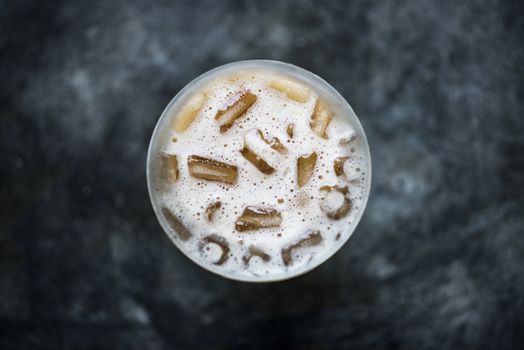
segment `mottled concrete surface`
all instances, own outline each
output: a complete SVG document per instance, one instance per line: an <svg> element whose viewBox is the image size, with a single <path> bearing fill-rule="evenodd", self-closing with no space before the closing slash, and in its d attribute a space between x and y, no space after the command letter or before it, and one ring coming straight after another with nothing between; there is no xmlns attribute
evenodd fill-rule
<svg viewBox="0 0 524 350"><path fill-rule="evenodd" d="M296 2L274 1L247 2L189 1L0 1L0 349L229 349L250 347L264 349L524 349L524 3L520 1L352 1ZM159 114L177 91L193 78L216 65L247 58L270 58L290 62L315 72L333 84L352 103L368 135L373 157L374 177L369 206L355 234L335 257L306 276L278 284L252 285L228 281L204 271L182 255L162 232L150 206L145 182L145 158L149 139Z"/></svg>

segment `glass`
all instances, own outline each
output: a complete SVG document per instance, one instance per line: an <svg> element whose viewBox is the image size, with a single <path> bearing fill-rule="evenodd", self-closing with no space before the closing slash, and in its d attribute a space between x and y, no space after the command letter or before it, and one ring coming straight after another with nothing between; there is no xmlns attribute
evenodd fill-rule
<svg viewBox="0 0 524 350"><path fill-rule="evenodd" d="M371 161L369 147L364 131L358 118L349 104L331 85L313 73L293 65L281 62L268 60L249 60L235 62L214 68L198 77L186 85L171 101L161 115L154 130L149 147L146 166L147 172L147 184L150 197L155 213L163 229L170 237L175 245L191 260L205 269L227 278L249 282L269 282L283 280L298 276L307 272L318 266L328 259L341 248L354 231L364 211L369 195L371 176ZM328 99L333 107L337 115L342 115L348 118L363 151L367 164L363 198L354 219L346 228L349 232L344 239L339 239L335 248L324 252L319 251L317 256L310 263L304 264L297 268L278 274L264 275L249 277L250 276L235 275L218 266L201 262L188 252L178 238L170 234L170 226L161 212L161 208L154 189L155 181L152 168L152 160L162 140L163 132L171 122L172 111L182 108L181 103L187 100L187 96L202 90L207 83L213 79L224 74L251 69L260 69L283 75L306 83L320 95Z"/></svg>

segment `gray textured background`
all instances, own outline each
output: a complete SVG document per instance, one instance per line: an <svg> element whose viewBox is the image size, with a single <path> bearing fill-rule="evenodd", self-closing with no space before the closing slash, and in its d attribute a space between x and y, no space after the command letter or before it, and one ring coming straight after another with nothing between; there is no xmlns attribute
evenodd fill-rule
<svg viewBox="0 0 524 350"><path fill-rule="evenodd" d="M251 347L263 349L513 349L524 348L524 5L523 1L318 1L205 2L197 1L0 1L0 349L226 349ZM150 135L161 111L178 90L195 77L220 64L248 58L268 58L290 62L317 73L335 86L354 107L367 133L373 157L374 175L369 206L354 236L335 257L311 273L285 283L253 285L227 281L202 270L182 255L162 232L150 206L145 182L145 157Z"/></svg>

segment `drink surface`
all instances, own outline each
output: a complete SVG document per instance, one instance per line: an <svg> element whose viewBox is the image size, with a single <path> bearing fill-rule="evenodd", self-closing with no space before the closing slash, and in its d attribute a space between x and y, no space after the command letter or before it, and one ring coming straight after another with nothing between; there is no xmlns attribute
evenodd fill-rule
<svg viewBox="0 0 524 350"><path fill-rule="evenodd" d="M267 281L289 278L315 267L337 251L352 233L362 214L369 190L370 164L368 145L358 120L349 106L327 83L304 71L288 72L280 66L266 65L262 63L215 71L183 91L166 110L155 131L150 150L148 176L153 205L165 230L178 247L188 256L203 267L229 278L250 281Z"/></svg>

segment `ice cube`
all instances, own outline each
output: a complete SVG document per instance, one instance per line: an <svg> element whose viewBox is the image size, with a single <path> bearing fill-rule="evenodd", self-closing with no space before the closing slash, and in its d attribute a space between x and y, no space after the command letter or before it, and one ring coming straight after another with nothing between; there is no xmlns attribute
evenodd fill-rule
<svg viewBox="0 0 524 350"><path fill-rule="evenodd" d="M216 112L215 119L220 127L220 132L223 133L230 129L233 125L236 120L244 115L249 108L256 102L257 97L249 91L241 91L236 94L229 104Z"/></svg>
<svg viewBox="0 0 524 350"><path fill-rule="evenodd" d="M263 141L273 149L282 154L286 154L287 150L277 137L273 137L271 140L267 140L264 136L264 134L258 129L256 129L256 133L261 140ZM246 137L254 137L253 132L253 128L247 135L246 133ZM247 144L249 140L246 140ZM248 135L251 134L251 136Z"/></svg>
<svg viewBox="0 0 524 350"><path fill-rule="evenodd" d="M208 205L208 206L206 209L206 216L208 220L208 221L212 221L215 213L218 209L220 209L222 204L221 203L220 201L215 201Z"/></svg>
<svg viewBox="0 0 524 350"><path fill-rule="evenodd" d="M311 230L306 233L304 238L300 239L298 242L288 245L281 250L281 254L284 265L288 266L292 262L293 256L292 257L293 250L303 248L317 246L322 242L323 238L321 234L318 230Z"/></svg>
<svg viewBox="0 0 524 350"><path fill-rule="evenodd" d="M349 191L347 186L342 187L338 186L322 186L319 191L324 192L324 197L321 198L320 205L321 209L327 217L333 220L339 220L346 216L352 208L352 203L349 197ZM334 205L334 202L337 202L337 205ZM342 198L339 196L342 195Z"/></svg>
<svg viewBox="0 0 524 350"><path fill-rule="evenodd" d="M303 155L297 159L297 182L299 187L303 187L309 180L313 174L317 158L316 152L313 152L308 155Z"/></svg>
<svg viewBox="0 0 524 350"><path fill-rule="evenodd" d="M323 99L319 98L316 102L313 113L312 112L310 126L313 132L319 136L323 138L328 139L328 134L327 136L326 130L333 116L333 114Z"/></svg>
<svg viewBox="0 0 524 350"><path fill-rule="evenodd" d="M346 145L350 143L356 139L356 135L354 131L351 131L346 134L347 135L342 136L339 142L342 145Z"/></svg>
<svg viewBox="0 0 524 350"><path fill-rule="evenodd" d="M211 234L202 238L199 246L201 251L207 244L213 243L217 245L221 248L222 252L220 256L217 261L212 263L216 265L221 265L227 261L229 257L230 248L227 240L223 237L216 234Z"/></svg>
<svg viewBox="0 0 524 350"><path fill-rule="evenodd" d="M171 184L175 182L178 178L179 173L178 169L178 165L177 156L172 154L161 154L161 176L167 183Z"/></svg>
<svg viewBox="0 0 524 350"><path fill-rule="evenodd" d="M231 165L225 163L210 159L194 155L188 156L188 167L190 175L196 178L205 179L205 180L222 182L230 184L236 183L238 172L237 166Z"/></svg>
<svg viewBox="0 0 524 350"><path fill-rule="evenodd" d="M275 171L276 170L272 167L264 160L245 146L244 147L241 151L242 156L256 167L258 170L267 175L272 175Z"/></svg>
<svg viewBox="0 0 524 350"><path fill-rule="evenodd" d="M241 216L237 220L235 224L236 230L241 232L266 228L279 227L282 221L282 217L280 213L276 210L271 208L263 208L259 207L249 206L244 209L244 210Z"/></svg>
<svg viewBox="0 0 524 350"><path fill-rule="evenodd" d="M265 262L267 262L271 260L271 256L263 251L263 250L253 245L252 244L249 248L247 253L242 258L245 265L248 265L252 257L258 257Z"/></svg>
<svg viewBox="0 0 524 350"><path fill-rule="evenodd" d="M344 174L344 165L349 157L347 156L340 156L342 157L337 157L334 161L334 169L336 176L343 176Z"/></svg>
<svg viewBox="0 0 524 350"><path fill-rule="evenodd" d="M186 130L192 123L201 109L205 102L207 98L206 93L197 93L189 99L186 103L181 109L177 116L175 117L173 125L175 130L178 132L182 132Z"/></svg>
<svg viewBox="0 0 524 350"><path fill-rule="evenodd" d="M192 234L181 222L171 210L166 207L161 207L161 211L163 215L170 227L174 232L182 241L186 241L191 238Z"/></svg>
<svg viewBox="0 0 524 350"><path fill-rule="evenodd" d="M283 157L280 153L287 151L280 142L278 138L274 138L270 141L267 140L259 129L250 129L244 136L244 148L240 151L243 156L264 174L269 175L273 174L278 164L282 161Z"/></svg>
<svg viewBox="0 0 524 350"><path fill-rule="evenodd" d="M285 79L278 79L271 82L270 86L274 89L287 95L287 97L298 102L306 102L309 98L310 93L310 89L299 83L291 80Z"/></svg>
<svg viewBox="0 0 524 350"><path fill-rule="evenodd" d="M343 169L347 179L350 183L355 182L357 182L360 178L361 175L357 169L352 165L348 162L347 161L344 165Z"/></svg>

